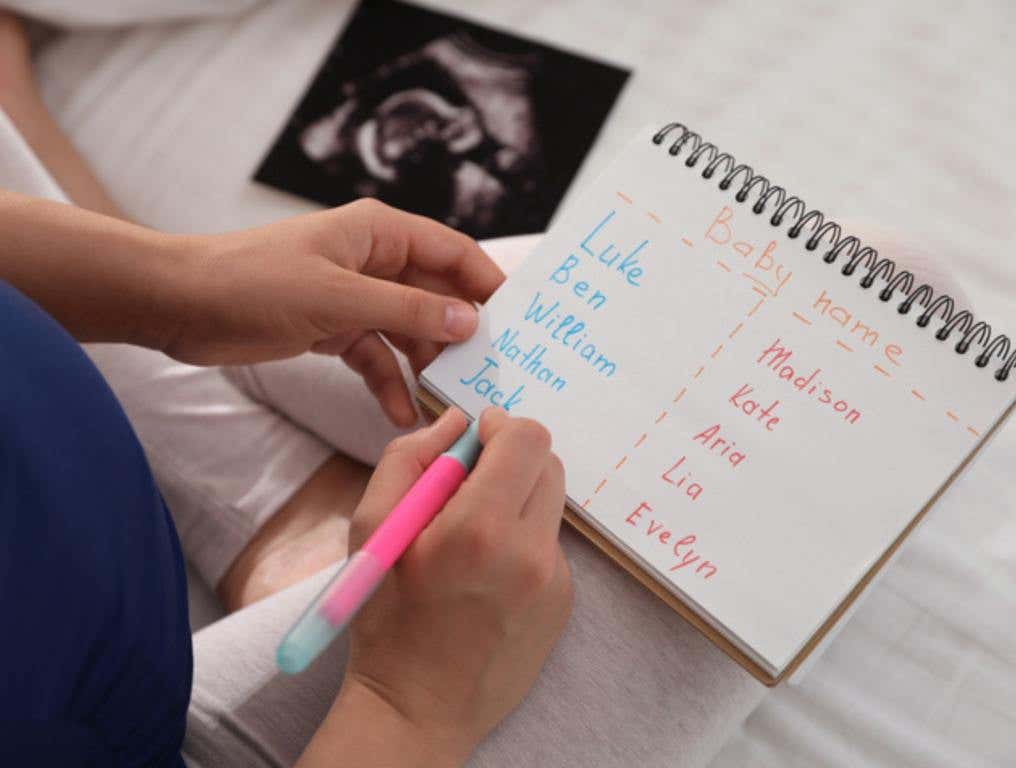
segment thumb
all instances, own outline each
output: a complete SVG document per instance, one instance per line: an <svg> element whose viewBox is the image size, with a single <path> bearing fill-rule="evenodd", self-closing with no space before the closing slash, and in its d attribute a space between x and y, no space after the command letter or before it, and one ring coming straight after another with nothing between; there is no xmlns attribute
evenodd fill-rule
<svg viewBox="0 0 1016 768"><path fill-rule="evenodd" d="M344 308L344 319L354 327L361 329L373 329L391 332L413 338L441 342L455 342L467 339L475 332L478 322L477 310L470 304L460 299L389 281L356 273L352 288L356 301Z"/></svg>
<svg viewBox="0 0 1016 768"><path fill-rule="evenodd" d="M396 438L385 449L353 518L353 526L350 532L350 543L358 548L435 459L454 443L466 429L468 421L462 412L455 408L448 408L434 423L415 432Z"/></svg>

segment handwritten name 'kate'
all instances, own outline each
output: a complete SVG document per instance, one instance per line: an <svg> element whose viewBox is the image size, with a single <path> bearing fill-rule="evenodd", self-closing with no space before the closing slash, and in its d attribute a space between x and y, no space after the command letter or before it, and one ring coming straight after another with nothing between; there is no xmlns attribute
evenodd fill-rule
<svg viewBox="0 0 1016 768"><path fill-rule="evenodd" d="M763 424L766 430L772 432L781 421L780 417L774 415L780 404L780 400L775 400L767 406L762 407L761 402L751 397L755 391L751 385L747 384L740 387L727 401L744 414L754 418L759 422Z"/></svg>

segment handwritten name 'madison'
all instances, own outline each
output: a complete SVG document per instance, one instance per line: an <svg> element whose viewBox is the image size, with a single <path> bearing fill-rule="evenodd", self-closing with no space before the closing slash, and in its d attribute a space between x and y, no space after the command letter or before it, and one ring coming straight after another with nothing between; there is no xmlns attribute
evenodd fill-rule
<svg viewBox="0 0 1016 768"><path fill-rule="evenodd" d="M781 339L777 337L757 358L756 363L772 371L782 381L820 405L828 406L835 412L842 415L843 420L849 424L856 424L863 414L844 399L835 398L831 388L818 377L822 374L822 368L814 368L810 374L799 373L800 369L793 367L801 365L796 359L792 350L782 345ZM731 403L739 407L736 398L750 396L755 390L747 385L731 398ZM776 407L780 401L776 401L772 407Z"/></svg>

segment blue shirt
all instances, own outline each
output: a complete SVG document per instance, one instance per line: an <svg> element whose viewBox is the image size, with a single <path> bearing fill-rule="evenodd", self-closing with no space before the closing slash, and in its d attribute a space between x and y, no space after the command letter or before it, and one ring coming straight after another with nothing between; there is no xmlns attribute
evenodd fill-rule
<svg viewBox="0 0 1016 768"><path fill-rule="evenodd" d="M6 283L0 282L0 725L0 765L119 766L183 766L180 755L192 678L192 661L184 566L176 533L137 438L109 387L79 346L52 318Z"/></svg>

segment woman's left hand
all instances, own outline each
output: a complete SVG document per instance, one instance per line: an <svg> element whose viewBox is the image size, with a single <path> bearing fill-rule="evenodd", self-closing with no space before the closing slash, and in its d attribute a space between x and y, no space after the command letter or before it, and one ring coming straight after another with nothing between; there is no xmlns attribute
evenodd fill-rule
<svg viewBox="0 0 1016 768"><path fill-rule="evenodd" d="M310 350L340 356L362 376L394 423L409 427L417 417L395 356L383 337L402 350L418 373L446 343L466 340L477 329L478 317L472 302L484 302L505 277L472 239L434 221L367 200L247 230L217 235L171 235L71 206L0 190L0 277L34 300L81 342L126 342L158 349L183 362L204 365L251 363L294 356Z"/></svg>
<svg viewBox="0 0 1016 768"><path fill-rule="evenodd" d="M478 321L473 302L484 302L505 277L472 239L430 219L399 211L372 200L362 200L337 208L286 220L255 229L216 235L180 236L176 240L188 265L188 298L161 346L164 352L181 361L198 364L236 364L283 358L310 351L339 355L362 376L392 421L401 425L411 425L417 417L395 356L385 339L406 354L416 373L429 363L446 343L465 340L474 333Z"/></svg>

